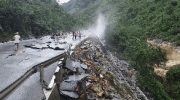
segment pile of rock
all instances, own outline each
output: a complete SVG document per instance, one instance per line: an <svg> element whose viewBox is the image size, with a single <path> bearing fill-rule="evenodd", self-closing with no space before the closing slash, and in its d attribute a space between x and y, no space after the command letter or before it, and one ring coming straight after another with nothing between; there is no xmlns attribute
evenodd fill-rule
<svg viewBox="0 0 180 100"><path fill-rule="evenodd" d="M116 98L121 99L119 98L130 99L148 99L146 96L140 89L136 84L136 78L138 74L138 72L131 68L127 62L123 60L120 60L110 52L109 51L105 51L107 52L106 56L103 52L104 52L104 49L101 43L98 39L92 39L92 38L87 41L84 42L80 47L76 49L75 53L79 56L79 60L87 65L91 73L90 74L90 82L87 86L87 91L91 93L95 93L98 98L110 98L108 99Z"/></svg>
<svg viewBox="0 0 180 100"><path fill-rule="evenodd" d="M147 98L144 94L139 88L136 84L136 77L139 73L130 67L128 63L126 61L117 59L111 52L107 52L106 56L104 53L104 49L101 43L96 39L90 38L84 42L77 48L75 49L73 54L66 60L66 68L71 71L66 75L70 75L67 77L77 76L75 82L72 82L72 78L64 80L68 84L73 84L71 91L69 91L69 87L66 92L63 90L62 90L65 96L65 92L68 97L81 100L102 100L106 99L117 100L129 99L127 100L137 99L141 99L146 100ZM74 97L71 97L73 93ZM69 92L69 96L68 95L67 92ZM81 66L84 65L84 67ZM61 83L64 84L64 82Z"/></svg>
<svg viewBox="0 0 180 100"><path fill-rule="evenodd" d="M117 84L119 83L115 82L115 79L113 79L113 83L112 84L110 75L113 73L107 71L107 66L111 65L110 64L106 57L102 52L102 48L101 44L98 43L93 40L87 40L89 41L85 41L80 47L75 50L75 54L78 55L79 59L82 63L85 63L88 67L90 71L90 75L86 83L87 89L87 93L91 96L97 99L118 99L116 100L123 99L121 98L125 96L121 96L119 92L119 90L115 89L114 83ZM125 99L129 99L125 97L124 100ZM123 93L122 93L123 95L125 94ZM90 97L87 98L90 99Z"/></svg>

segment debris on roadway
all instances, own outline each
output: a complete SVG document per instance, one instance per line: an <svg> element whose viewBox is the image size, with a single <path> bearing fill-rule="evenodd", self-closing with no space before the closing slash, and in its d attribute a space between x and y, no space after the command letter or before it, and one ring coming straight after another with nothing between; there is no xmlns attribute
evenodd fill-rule
<svg viewBox="0 0 180 100"><path fill-rule="evenodd" d="M148 99L146 96L140 89L136 84L136 77L138 74L138 72L131 68L127 62L123 60L119 60L108 51L106 49L99 40L100 39L94 38L90 38L80 44L73 52L71 55L69 55L66 61L66 65L62 68L66 70L63 74L64 79L63 80L60 84L59 88L61 96L61 99L76 100L108 100L106 99L114 100L118 100L129 99L127 100L140 99L146 100Z"/></svg>

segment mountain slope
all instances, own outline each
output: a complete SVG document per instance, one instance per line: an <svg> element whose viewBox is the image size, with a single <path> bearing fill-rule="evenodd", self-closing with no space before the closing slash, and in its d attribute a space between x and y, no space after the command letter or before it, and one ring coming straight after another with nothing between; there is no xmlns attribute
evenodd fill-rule
<svg viewBox="0 0 180 100"><path fill-rule="evenodd" d="M67 14L61 6L54 0L8 0L0 0L0 26L2 26L1 32L3 37L10 37L14 35L13 33L18 32L20 32L20 35L24 37L28 36L29 35L41 36L41 35L57 32L57 30L63 30L65 31L72 30L73 26L73 25L78 21L71 16L72 15Z"/></svg>
<svg viewBox="0 0 180 100"><path fill-rule="evenodd" d="M113 1L105 0L72 0L70 1L69 2L62 5L66 11L70 13L72 15L78 19L79 19L81 25L79 26L84 27L82 26L86 27L93 24L96 20L100 12L101 13L108 19L111 20L115 13L117 5L118 5L117 1L119 0L111 0Z"/></svg>
<svg viewBox="0 0 180 100"><path fill-rule="evenodd" d="M74 13L73 12L75 13L77 10L78 12L90 6L96 2L97 1L99 0L72 0L67 3L64 3L62 6L64 7L66 12Z"/></svg>
<svg viewBox="0 0 180 100"><path fill-rule="evenodd" d="M155 99L159 100L164 99L164 100L175 99L180 99L178 93L180 93L178 89L173 88L176 87L179 89L180 84L176 83L171 86L168 85L169 81L165 78L158 78L153 72L153 67L156 63L156 65L160 65L166 61L166 53L158 47L148 44L147 41L148 38L159 38L163 40L172 42L178 46L180 43L180 20L179 22L180 16L180 2L177 0L119 0L97 0L95 3L89 6L78 11L78 10L70 9L75 12L71 12L72 15L82 21L81 22L82 26L87 27L89 23L91 26L96 20L99 13L102 13L106 17L108 24L106 27L106 41L108 42L107 46L112 48L117 51L121 51L126 59L128 60L132 67L136 68L140 72L139 81L141 84L143 89L151 93ZM168 73L179 73L172 71ZM84 2L86 1L81 1Z"/></svg>

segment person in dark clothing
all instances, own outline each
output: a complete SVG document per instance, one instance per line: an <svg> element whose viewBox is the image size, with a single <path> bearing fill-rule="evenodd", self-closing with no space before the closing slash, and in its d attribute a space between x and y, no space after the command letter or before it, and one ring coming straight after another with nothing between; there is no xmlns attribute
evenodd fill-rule
<svg viewBox="0 0 180 100"><path fill-rule="evenodd" d="M79 37L81 40L81 32L79 30Z"/></svg>
<svg viewBox="0 0 180 100"><path fill-rule="evenodd" d="M73 33L73 39L74 41L75 34L74 30Z"/></svg>

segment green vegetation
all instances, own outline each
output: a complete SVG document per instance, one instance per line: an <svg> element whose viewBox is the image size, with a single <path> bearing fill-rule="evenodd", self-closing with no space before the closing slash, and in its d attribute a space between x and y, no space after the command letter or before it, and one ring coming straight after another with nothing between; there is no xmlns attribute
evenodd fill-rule
<svg viewBox="0 0 180 100"><path fill-rule="evenodd" d="M13 33L17 32L18 31L23 37L27 37L28 35L41 36L47 34L54 33L58 31L69 31L73 29L74 24L75 24L78 22L76 18L75 20L70 14L67 14L65 10L54 0L0 0L0 24L2 27L1 31L2 33L1 37L10 37L14 35Z"/></svg>
<svg viewBox="0 0 180 100"><path fill-rule="evenodd" d="M175 83L179 81L180 79L180 65L177 65L175 66L171 68L169 68L171 69L167 72L166 77L168 81L168 82L173 83Z"/></svg>
<svg viewBox="0 0 180 100"><path fill-rule="evenodd" d="M167 85L166 88L167 93L174 99L178 100L180 97L179 93L180 95L180 65L177 65L175 66L171 68L170 69L167 73L166 76L167 81L166 79L167 84L165 85Z"/></svg>
<svg viewBox="0 0 180 100"><path fill-rule="evenodd" d="M94 4L95 1L98 1L96 0L73 0L69 1L69 2L62 5L64 8L65 6L65 11L68 12L75 13L85 9L85 8L89 7Z"/></svg>
<svg viewBox="0 0 180 100"><path fill-rule="evenodd" d="M175 18L179 19L177 14L179 14L178 8L179 10L180 6L178 7L178 5L174 6L174 2L179 3L178 1L164 0L145 1L143 0L127 0L123 3L121 3L124 8L118 10L120 11L115 19L118 22L114 28L109 29L107 34L108 36L108 40L112 43L119 47L118 49L123 49L123 51L131 65L138 70L140 74L139 78L139 82L140 82L144 91L148 91L153 95L155 99L160 100L180 99L180 98L173 96L166 91L165 92L166 85L164 82L160 82L155 76L152 69L154 64L158 64L158 65L162 62L166 61L165 54L159 47L155 47L147 43L147 38L152 37L162 38L164 40L172 42L178 43L179 33L178 35L179 29L179 22L175 21L174 17ZM172 85L172 87L177 87L180 85ZM169 11L172 7L173 11ZM174 92L179 92L176 90L174 90Z"/></svg>
<svg viewBox="0 0 180 100"><path fill-rule="evenodd" d="M147 38L155 37L160 38L166 41L174 42L176 45L180 45L180 1L176 0L110 0L73 0L63 5L65 10L60 6L53 0L0 0L0 26L2 26L2 30L0 27L0 32L2 32L2 37L9 37L13 36L16 31L20 32L22 36L26 36L31 35L39 36L56 32L59 30L62 31L66 31L77 30L81 28L88 28L88 26L94 24L96 20L99 13L101 13L106 17L108 24L106 28L106 41L118 51L122 52L133 68L139 71L139 82L141 83L143 91L149 91L153 95L155 99L159 100L180 99L179 92L180 94L179 70L179 66L171 68L167 74L167 79L163 79L163 81L159 81L155 76L153 72L153 65L156 64L158 65L166 61L165 57L166 53L158 47L153 46L147 43ZM71 15L65 12L71 12Z"/></svg>
<svg viewBox="0 0 180 100"><path fill-rule="evenodd" d="M114 5L117 3L113 0L114 1L102 0L71 0L71 1L67 3L62 5L67 12L68 12L76 18L82 23L78 24L77 23L78 28L87 28L93 24L94 24L99 14L100 13L104 14L107 19L111 20L112 23L114 21L113 17L116 12L115 11L117 10L113 9L118 6ZM118 1L120 0L115 0Z"/></svg>
<svg viewBox="0 0 180 100"><path fill-rule="evenodd" d="M176 0L117 0L95 0L95 2L90 5L86 8L82 9L80 5L73 9L68 9L72 11L76 10L76 12L71 12L72 15L80 19L83 27L87 27L89 24L93 24L97 17L98 13L102 13L107 19L109 23L106 29L106 41L118 51L122 52L131 65L133 67L138 70L140 74L139 78L139 82L140 82L144 91L149 91L153 95L156 100L168 100L173 99L180 100L179 94L178 96L179 92L180 82L179 81L173 84L170 84L172 90L168 90L168 78L173 75L168 76L167 80L163 78L163 81L158 80L156 76L153 72L153 65L156 64L158 65L166 61L166 56L165 58L166 53L158 47L155 47L147 43L147 38L151 38L153 37L160 38L166 41L174 42L176 45L180 45L180 20L179 22L180 16L180 1ZM78 7L81 9L78 13ZM179 77L174 78L179 80ZM79 3L79 0L75 1ZM175 73L178 75L180 74Z"/></svg>

